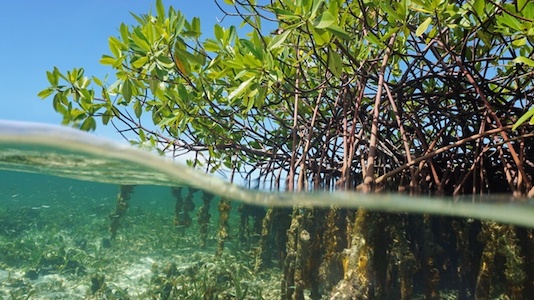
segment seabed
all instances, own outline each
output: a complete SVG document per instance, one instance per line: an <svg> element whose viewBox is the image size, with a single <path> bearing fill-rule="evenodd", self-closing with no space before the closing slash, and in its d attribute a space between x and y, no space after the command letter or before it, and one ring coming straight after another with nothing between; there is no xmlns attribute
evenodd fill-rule
<svg viewBox="0 0 534 300"><path fill-rule="evenodd" d="M493 195L488 199L464 201L402 195L360 195L353 193L257 193L240 189L221 180L171 162L161 157L69 130L43 126L3 123L4 127L0 163L0 175L0 296L4 299L296 299L301 300L392 299L522 299L534 294L534 204L531 199L512 200ZM219 196L200 191L215 191Z"/></svg>
<svg viewBox="0 0 534 300"><path fill-rule="evenodd" d="M122 219L114 239L110 238L110 214L114 211L116 203L112 193L117 191L117 186L105 187L110 197L93 198L86 194L81 196L75 192L76 186L71 186L63 199L58 192L55 199L49 194L39 195L30 193L5 195L0 208L0 298L5 299L280 299L281 271L275 267L254 272L254 249L240 246L235 239L230 238L226 241L223 253L216 255L217 242L218 218L214 216L208 227L208 237L204 247L199 247L199 227L196 216L192 213L193 221L189 228L177 228L173 223L173 199L168 188L155 188L155 193L164 191L169 195L164 199L133 199L127 213ZM238 236L238 220L232 216L230 223L230 236ZM151 188L138 187L140 194L150 194ZM217 206L213 205L211 215L217 216Z"/></svg>
<svg viewBox="0 0 534 300"><path fill-rule="evenodd" d="M17 176L36 177L43 186L23 189L23 180L11 190L3 189L0 211L0 298L5 299L282 299L283 262L277 261L275 253L257 253L260 245L265 251L276 251L275 246L261 245L261 225L256 222L266 217L259 212L259 219L251 212L246 225L241 218L243 207L237 202L223 202L219 197L195 191L190 204L182 191L163 187L138 186L132 189L106 184L90 183L41 175L21 174ZM355 286L348 281L341 281L329 292L322 290L321 299L353 299ZM429 299L422 286L429 283L427 279L411 278L412 299ZM513 279L513 275L505 272L506 278L493 277L491 299L510 299L505 295L496 294L501 279L503 285ZM463 298L453 286L443 288L443 284L438 288L439 296L432 299L454 299ZM402 236L398 235L395 248L399 253L389 253L389 258L398 256L398 264L410 263L410 257L402 257ZM114 234L111 229L121 199L127 201L127 209L122 216ZM481 230L505 230L510 227L495 224ZM304 290L303 299L317 299L309 288ZM257 256L271 256L259 266ZM348 270L339 270L340 278L350 276ZM344 266L356 270L363 266L361 261L355 266ZM265 208L255 206L252 211L265 212ZM230 208L227 220L220 212ZM221 246L221 228L225 228L223 242ZM210 218L207 224L200 221L205 217ZM508 270L514 261L510 260L506 265ZM520 280L525 280L525 274L518 274ZM348 265L351 253L346 253ZM468 300L476 295L466 294ZM483 252L481 260L489 253ZM437 244L435 251L442 251ZM501 259L508 254L501 253ZM394 220L386 218L382 222Z"/></svg>

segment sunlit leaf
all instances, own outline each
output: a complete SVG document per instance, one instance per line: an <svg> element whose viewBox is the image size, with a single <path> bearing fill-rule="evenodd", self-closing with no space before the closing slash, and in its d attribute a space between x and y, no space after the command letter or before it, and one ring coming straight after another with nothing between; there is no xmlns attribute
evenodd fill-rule
<svg viewBox="0 0 534 300"><path fill-rule="evenodd" d="M298 19L301 18L297 15L296 15L294 11L277 8L272 8L275 13L280 20L291 20Z"/></svg>
<svg viewBox="0 0 534 300"><path fill-rule="evenodd" d="M532 124L534 124L534 107L532 108L531 108L523 115L519 118L512 128L512 130L515 130L521 125L529 119L530 119L529 123Z"/></svg>
<svg viewBox="0 0 534 300"><path fill-rule="evenodd" d="M323 29L328 27L335 23L335 19L329 11L326 11L322 14L313 22L313 26L320 29Z"/></svg>
<svg viewBox="0 0 534 300"><path fill-rule="evenodd" d="M42 99L49 97L54 91L53 89L47 88L43 90L38 93L38 97L40 97Z"/></svg>
<svg viewBox="0 0 534 300"><path fill-rule="evenodd" d="M402 21L401 17L400 16L392 5L392 4L396 2L383 1L380 1L380 4L381 8L391 16L396 19L400 21Z"/></svg>
<svg viewBox="0 0 534 300"><path fill-rule="evenodd" d="M207 51L212 52L216 52L221 50L221 48L219 44L215 41L210 39L207 39L203 44L204 49Z"/></svg>
<svg viewBox="0 0 534 300"><path fill-rule="evenodd" d="M128 80L126 80L122 85L121 92L124 98L129 103L132 97L132 85L130 81Z"/></svg>
<svg viewBox="0 0 534 300"><path fill-rule="evenodd" d="M432 17L429 17L417 27L416 32L415 31L416 36L421 36L427 29L431 23L432 21Z"/></svg>
<svg viewBox="0 0 534 300"><path fill-rule="evenodd" d="M472 2L472 6L475 12L478 16L482 16L484 12L485 4L486 0L475 0L473 1Z"/></svg>
<svg viewBox="0 0 534 300"><path fill-rule="evenodd" d="M134 104L134 112L136 117L139 118L141 117L142 113L142 106L140 101L135 101Z"/></svg>
<svg viewBox="0 0 534 300"><path fill-rule="evenodd" d="M156 8L158 16L160 19L164 19L165 17L165 10L164 6L162 2L162 0L156 0Z"/></svg>
<svg viewBox="0 0 534 300"><path fill-rule="evenodd" d="M224 44L224 31L222 27L218 24L215 24L214 27L214 35L217 40Z"/></svg>
<svg viewBox="0 0 534 300"><path fill-rule="evenodd" d="M287 30L289 31L285 31L280 34L275 36L271 41L267 47L269 51L277 48L281 46L285 41L291 32L291 31Z"/></svg>
<svg viewBox="0 0 534 300"><path fill-rule="evenodd" d="M121 23L120 28L119 26L122 41L125 43L128 43L129 41L129 30L127 25L123 23Z"/></svg>
<svg viewBox="0 0 534 300"><path fill-rule="evenodd" d="M192 28L195 33L199 36L201 35L201 30L200 19L198 17L194 17L192 21Z"/></svg>
<svg viewBox="0 0 534 300"><path fill-rule="evenodd" d="M100 58L100 63L104 65L113 65L115 64L117 60L116 59L112 57L107 55L103 55L101 59Z"/></svg>
<svg viewBox="0 0 534 300"><path fill-rule="evenodd" d="M110 50L115 57L120 57L121 55L121 51L126 50L127 48L125 44L124 44L116 38L114 37L110 37L108 40Z"/></svg>
<svg viewBox="0 0 534 300"><path fill-rule="evenodd" d="M526 45L527 41L527 38L525 37L517 39L513 41L512 40L512 45L516 47L520 47Z"/></svg>
<svg viewBox="0 0 534 300"><path fill-rule="evenodd" d="M239 41L240 45L244 46L244 47L254 55L254 57L261 60L263 57L262 53L259 49L259 47L261 47L264 45L255 45L249 40L244 39L240 39Z"/></svg>
<svg viewBox="0 0 534 300"><path fill-rule="evenodd" d="M92 76L92 80L99 86L103 86L103 82L98 78L94 76Z"/></svg>
<svg viewBox="0 0 534 300"><path fill-rule="evenodd" d="M146 140L146 136L144 130L140 129L138 131L139 139L140 141L144 141Z"/></svg>
<svg viewBox="0 0 534 300"><path fill-rule="evenodd" d="M323 29L313 28L312 31L313 37L318 46L322 46L330 42L331 36L331 35L327 30Z"/></svg>
<svg viewBox="0 0 534 300"><path fill-rule="evenodd" d="M52 104L55 111L59 111L60 108L62 108L67 100L67 98L62 94L64 93L56 93L53 98L53 102Z"/></svg>
<svg viewBox="0 0 534 300"><path fill-rule="evenodd" d="M96 122L93 116L88 116L83 122L80 126L80 129L86 131L92 131L96 129Z"/></svg>
<svg viewBox="0 0 534 300"><path fill-rule="evenodd" d="M89 102L87 103L91 104L90 102L90 100L91 102L94 97L93 96L93 92L92 90L88 90L84 88L85 89L81 89L80 92L82 94L83 98L89 100Z"/></svg>
<svg viewBox="0 0 534 300"><path fill-rule="evenodd" d="M517 18L511 15L507 14L503 14L497 19L499 24L500 25L504 27L508 27L516 31L522 31L523 29L523 25L521 25L521 21Z"/></svg>
<svg viewBox="0 0 534 300"><path fill-rule="evenodd" d="M247 80L243 82L234 90L228 95L228 99L231 100L232 100L237 97L244 93L245 89L249 86L254 78L255 77L252 77Z"/></svg>
<svg viewBox="0 0 534 300"><path fill-rule="evenodd" d="M522 63L527 65L531 67L534 67L534 60L531 59L523 56L519 56L512 60L516 63Z"/></svg>
<svg viewBox="0 0 534 300"><path fill-rule="evenodd" d="M145 39L144 35L143 34L140 30L136 28L131 36L132 39L136 46L137 46L141 49L147 52L149 52L151 49L150 45L148 43Z"/></svg>
<svg viewBox="0 0 534 300"><path fill-rule="evenodd" d="M351 39L351 37L344 29L337 25L333 24L329 26L325 29L334 35L342 39L349 40Z"/></svg>
<svg viewBox="0 0 534 300"><path fill-rule="evenodd" d="M169 57L165 56L161 56L156 59L158 60L156 60L159 65L169 69L174 67L174 62Z"/></svg>
<svg viewBox="0 0 534 300"><path fill-rule="evenodd" d="M57 72L50 72L48 71L46 72L47 78L49 82L52 86L57 86L59 81L59 76Z"/></svg>
<svg viewBox="0 0 534 300"><path fill-rule="evenodd" d="M186 61L189 65L195 65L195 64L199 65L203 65L205 62L205 58L203 54L201 53L193 54L185 50L178 48L177 47L175 55L179 56L182 61Z"/></svg>
<svg viewBox="0 0 534 300"><path fill-rule="evenodd" d="M521 12L525 9L526 5L528 2L528 0L516 0L517 9L520 13Z"/></svg>
<svg viewBox="0 0 534 300"><path fill-rule="evenodd" d="M251 110L254 104L254 98L247 96L245 98L245 103L246 109L245 107L245 112L247 112Z"/></svg>

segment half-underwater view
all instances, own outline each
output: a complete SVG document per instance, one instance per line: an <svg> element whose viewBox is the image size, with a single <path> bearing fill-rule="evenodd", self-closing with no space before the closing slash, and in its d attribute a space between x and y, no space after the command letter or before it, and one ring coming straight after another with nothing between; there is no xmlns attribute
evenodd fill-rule
<svg viewBox="0 0 534 300"><path fill-rule="evenodd" d="M358 1L326 0L71 1L61 0L36 2L8 1L0 2L0 40L10 42L1 48L0 99L0 299L190 299L209 300L490 299L533 299L534 286L534 2L526 0L362 0Z"/></svg>
<svg viewBox="0 0 534 300"><path fill-rule="evenodd" d="M0 293L4 299L362 299L367 298L390 299L511 299L521 299L532 288L534 239L534 204L531 199L502 194L455 197L415 197L398 193L312 192L272 192L235 186L222 179L174 162L166 157L71 129L34 123L0 121L0 173L0 200Z"/></svg>

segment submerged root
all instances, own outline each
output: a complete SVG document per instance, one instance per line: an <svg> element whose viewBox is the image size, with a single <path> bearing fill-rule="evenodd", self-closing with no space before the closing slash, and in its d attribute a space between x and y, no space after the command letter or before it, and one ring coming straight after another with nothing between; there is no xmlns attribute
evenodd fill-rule
<svg viewBox="0 0 534 300"><path fill-rule="evenodd" d="M111 220L110 228L109 230L111 234L111 240L115 239L117 231L120 226L120 221L127 211L129 207L129 200L133 192L134 186L130 185L121 185L119 194L117 196L117 203L115 211L109 216Z"/></svg>

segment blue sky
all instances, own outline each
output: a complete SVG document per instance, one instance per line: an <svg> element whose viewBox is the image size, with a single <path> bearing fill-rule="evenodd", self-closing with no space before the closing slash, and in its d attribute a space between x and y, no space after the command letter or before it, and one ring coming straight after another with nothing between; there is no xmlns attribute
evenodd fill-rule
<svg viewBox="0 0 534 300"><path fill-rule="evenodd" d="M3 43L0 47L0 119L41 122L56 124L61 124L61 116L54 111L51 104L51 98L42 101L37 97L37 93L48 86L46 72L56 66L64 72L75 67L84 67L86 75L93 75L100 78L112 72L111 68L99 65L100 55L109 53L108 46L108 36L118 36L118 28L121 23L133 24L134 20L129 13L142 14L151 11L155 13L155 0L108 0L74 1L70 0L22 1L0 1L0 39ZM204 35L208 36L217 20L223 16L212 0L198 0L192 1L182 0L164 1L165 7L171 5L185 14L187 18L200 17ZM115 133L113 128L99 125L95 134L121 140L119 135Z"/></svg>

